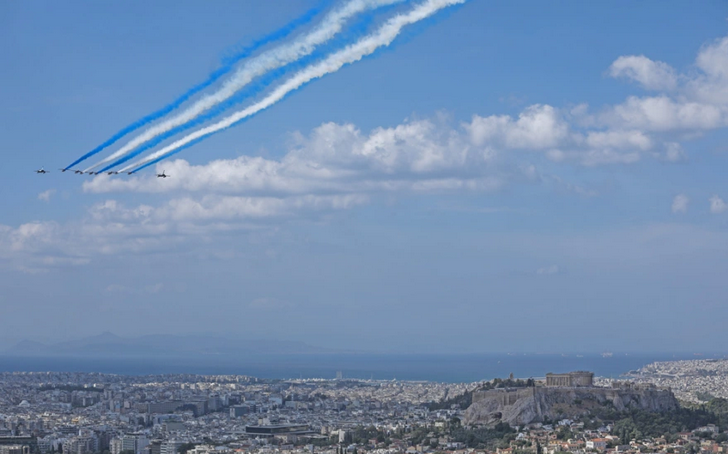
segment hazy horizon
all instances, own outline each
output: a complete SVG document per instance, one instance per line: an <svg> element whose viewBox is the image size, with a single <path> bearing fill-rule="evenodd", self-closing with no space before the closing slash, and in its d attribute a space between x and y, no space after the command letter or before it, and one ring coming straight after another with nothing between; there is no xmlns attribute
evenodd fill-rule
<svg viewBox="0 0 728 454"><path fill-rule="evenodd" d="M437 350L397 349L396 346L388 349L349 349L320 345L302 341L283 339L238 337L231 333L229 334L205 332L184 334L178 333L152 333L139 336L126 336L108 331L88 336L69 336L55 338L0 338L0 357L12 352L11 348L26 342L38 343L47 347L72 344L82 341L100 340L107 341L109 336L124 342L153 338L180 339L191 341L203 338L208 339L222 340L230 343L231 347L253 344L270 343L274 351L265 354L291 354L291 348L297 346L308 347L310 351L304 351L300 354L317 355L345 355L442 356L542 356L575 356L579 355L596 356L610 355L617 356L652 356L679 355L683 357L693 356L697 359L728 357L728 351L719 349L697 351L688 349L662 350L618 350L614 351L600 350L540 350L535 347L524 350L467 350L449 349ZM70 349L67 353L50 353L51 356L75 355ZM249 351L242 350L238 353L242 356L251 355ZM22 352L17 356L25 356Z"/></svg>

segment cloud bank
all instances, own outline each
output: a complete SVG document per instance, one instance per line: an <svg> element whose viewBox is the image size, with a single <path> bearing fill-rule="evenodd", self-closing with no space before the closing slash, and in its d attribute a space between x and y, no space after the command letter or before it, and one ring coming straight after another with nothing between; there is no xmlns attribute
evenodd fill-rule
<svg viewBox="0 0 728 454"><path fill-rule="evenodd" d="M33 222L14 227L0 225L0 258L24 258L25 263L48 266L63 263L86 264L96 253L133 252L189 240L195 235L244 229L255 230L262 226L299 219L319 218L393 196L497 191L515 184L553 184L586 197L597 193L542 170L548 165L577 167L623 166L648 160L671 162L687 160L684 144L706 132L727 126L728 98L728 38L721 38L700 48L691 71L683 72L642 55L618 57L608 69L609 76L634 82L653 93L641 96L631 95L619 103L594 109L585 104L559 107L545 104L532 104L516 114L473 115L468 121L453 123L445 114L426 119L405 120L401 124L364 131L355 124L325 123L307 133L294 132L290 147L277 159L247 156L195 165L180 159L157 166L175 177L164 180L142 174L127 179L100 175L82 185L87 194L106 194L110 199L90 207L85 218L74 223ZM157 194L164 199L161 203L129 206L113 198L120 193ZM681 193L673 198L672 213L687 213L690 198ZM710 213L719 214L728 210L724 200L716 195L710 198ZM39 200L50 200L51 192L39 194Z"/></svg>

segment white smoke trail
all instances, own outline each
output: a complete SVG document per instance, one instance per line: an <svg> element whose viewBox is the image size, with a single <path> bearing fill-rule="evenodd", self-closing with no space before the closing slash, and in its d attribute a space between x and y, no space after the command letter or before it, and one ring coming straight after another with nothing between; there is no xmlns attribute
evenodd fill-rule
<svg viewBox="0 0 728 454"><path fill-rule="evenodd" d="M312 65L298 72L260 101L223 119L219 122L196 131L180 139L145 158L123 168L119 172L126 172L172 153L177 149L195 140L227 128L241 120L269 107L284 98L286 94L300 87L307 82L338 70L345 65L353 63L372 53L380 47L389 45L398 35L404 27L429 17L445 7L463 3L467 0L427 0L408 12L396 16L387 21L380 29L357 42L331 55L322 61Z"/></svg>
<svg viewBox="0 0 728 454"><path fill-rule="evenodd" d="M177 115L144 131L111 155L85 170L87 172L121 157L132 151L139 146L178 126L185 124L216 105L232 97L235 93L255 79L271 71L296 61L310 54L319 46L325 43L341 32L345 23L354 16L369 9L374 9L384 6L403 2L406 0L352 0L325 16L320 24L309 33L294 42L280 46L263 53L242 67L227 80L218 91L205 96Z"/></svg>

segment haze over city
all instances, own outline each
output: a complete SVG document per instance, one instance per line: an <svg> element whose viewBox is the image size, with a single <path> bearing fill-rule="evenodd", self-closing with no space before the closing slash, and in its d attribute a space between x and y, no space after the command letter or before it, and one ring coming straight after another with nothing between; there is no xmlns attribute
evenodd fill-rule
<svg viewBox="0 0 728 454"><path fill-rule="evenodd" d="M379 47L340 56L341 66L313 77L245 120L179 149L131 175L82 175L61 171L130 124L170 104L248 47L252 51L232 68L311 32L340 2L294 0L282 2L0 2L0 151L0 350L24 340L53 344L110 332L129 339L148 335L214 336L237 341L274 341L324 351L411 353L548 352L725 352L728 284L728 147L728 3L717 1L566 2L442 1L427 17L412 19ZM428 3L424 1L391 2L346 23L348 28L298 61L274 69L218 117L202 118L195 127L207 127L265 97L295 75ZM162 119L156 119L72 168L86 171ZM153 153L191 132L184 131L146 152ZM225 84L227 74L208 87L212 92ZM114 168L118 171L148 155L141 155Z"/></svg>

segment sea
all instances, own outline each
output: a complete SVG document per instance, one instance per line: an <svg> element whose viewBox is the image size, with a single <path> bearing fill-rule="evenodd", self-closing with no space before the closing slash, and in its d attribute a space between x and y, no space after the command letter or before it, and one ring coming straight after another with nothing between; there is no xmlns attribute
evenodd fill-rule
<svg viewBox="0 0 728 454"><path fill-rule="evenodd" d="M544 377L547 372L557 373L580 370L593 371L597 377L617 378L653 362L693 359L726 358L724 353L697 355L684 353L624 354L463 354L455 355L417 354L285 354L232 357L227 356L142 358L138 357L38 357L0 356L0 372L95 372L125 375L176 374L181 373L211 375L244 375L266 379L335 378L339 373L343 378L362 379L424 381L454 383L473 382L508 377L511 373L517 378Z"/></svg>

